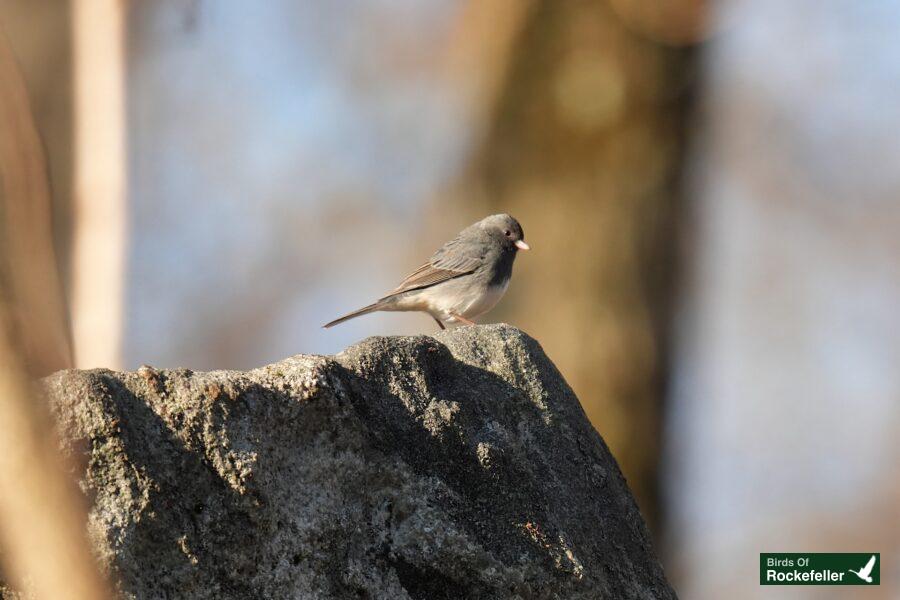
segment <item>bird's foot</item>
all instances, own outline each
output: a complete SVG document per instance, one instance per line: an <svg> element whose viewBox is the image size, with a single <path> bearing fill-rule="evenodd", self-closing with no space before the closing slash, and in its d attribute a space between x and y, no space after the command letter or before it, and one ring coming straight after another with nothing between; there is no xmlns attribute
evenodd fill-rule
<svg viewBox="0 0 900 600"><path fill-rule="evenodd" d="M473 326L477 324L475 322L465 318L455 313L450 313L450 316L458 321L463 324Z"/></svg>
<svg viewBox="0 0 900 600"><path fill-rule="evenodd" d="M445 330L447 328L446 327L442 321L436 317L435 318L432 314L433 318L439 326L441 330Z"/></svg>

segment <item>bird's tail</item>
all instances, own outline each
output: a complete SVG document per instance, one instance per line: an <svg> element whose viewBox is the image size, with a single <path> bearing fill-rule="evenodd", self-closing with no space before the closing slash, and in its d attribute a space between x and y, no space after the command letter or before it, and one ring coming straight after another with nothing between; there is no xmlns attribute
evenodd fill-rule
<svg viewBox="0 0 900 600"><path fill-rule="evenodd" d="M379 301L347 314L336 319L324 325L323 328L328 328L359 316L380 310L383 306L383 302Z"/></svg>

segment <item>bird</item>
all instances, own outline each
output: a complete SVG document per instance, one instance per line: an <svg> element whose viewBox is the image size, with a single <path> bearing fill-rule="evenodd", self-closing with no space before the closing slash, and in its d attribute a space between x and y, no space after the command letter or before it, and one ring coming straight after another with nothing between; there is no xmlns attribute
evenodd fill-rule
<svg viewBox="0 0 900 600"><path fill-rule="evenodd" d="M871 576L871 573L874 567L876 560L876 556L872 555L866 565L858 571L855 571L849 568L848 571L858 576L862 580L866 581L868 583L872 583L873 579Z"/></svg>
<svg viewBox="0 0 900 600"><path fill-rule="evenodd" d="M505 293L511 277L514 260L519 250L529 250L530 246L524 241L524 232L518 221L508 214L496 214L487 217L462 230L456 237L442 246L420 267L407 276L397 287L373 303L333 320L322 327L327 328L357 317L377 311L418 311L428 313L443 330L448 324L463 325L475 325L474 320L492 309Z"/></svg>

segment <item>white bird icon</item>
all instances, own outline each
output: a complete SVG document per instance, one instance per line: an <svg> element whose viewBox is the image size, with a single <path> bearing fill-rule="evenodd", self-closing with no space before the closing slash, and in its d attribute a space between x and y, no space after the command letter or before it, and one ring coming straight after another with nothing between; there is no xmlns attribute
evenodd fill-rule
<svg viewBox="0 0 900 600"><path fill-rule="evenodd" d="M876 561L876 556L872 555L868 562L863 568L857 571L850 569L847 571L853 573L861 579L869 583L873 581L871 573Z"/></svg>

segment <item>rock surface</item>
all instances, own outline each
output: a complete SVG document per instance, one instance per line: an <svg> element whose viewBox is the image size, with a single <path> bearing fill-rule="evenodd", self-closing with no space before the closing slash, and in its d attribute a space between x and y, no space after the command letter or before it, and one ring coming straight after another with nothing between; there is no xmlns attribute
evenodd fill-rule
<svg viewBox="0 0 900 600"><path fill-rule="evenodd" d="M349 598L404 599L549 598L675 598L653 551L646 528L614 459L586 418L574 394L534 340L508 325L458 328L435 336L370 338L334 357L298 356L249 372L158 371L147 367L126 374L102 370L59 372L44 382L60 424L65 449L85 466L79 480L92 505L89 530L99 554L125 598Z"/></svg>

